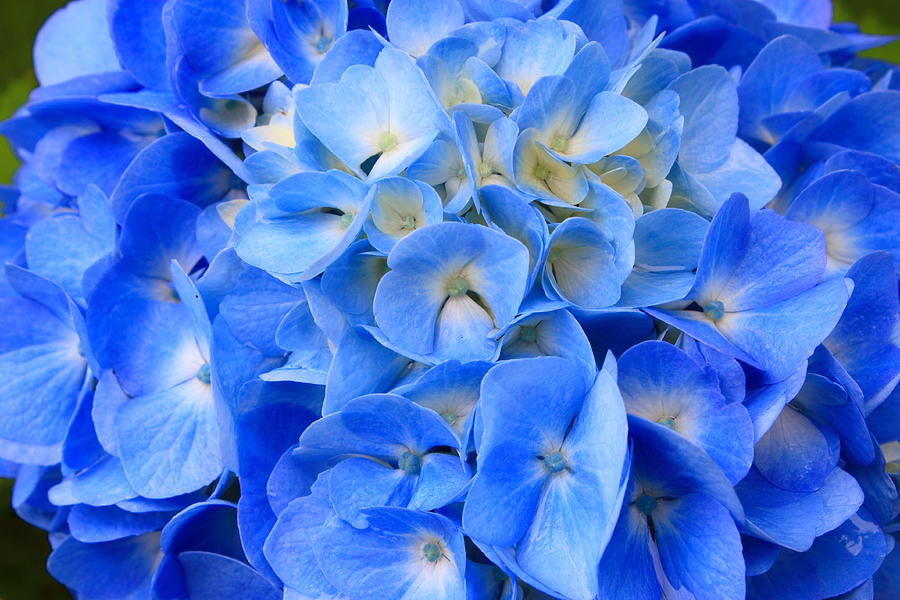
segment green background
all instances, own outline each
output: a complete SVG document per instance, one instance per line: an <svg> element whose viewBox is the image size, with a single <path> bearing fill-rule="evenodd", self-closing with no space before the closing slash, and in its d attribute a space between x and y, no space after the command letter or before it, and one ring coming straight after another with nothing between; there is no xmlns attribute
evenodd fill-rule
<svg viewBox="0 0 900 600"><path fill-rule="evenodd" d="M20 521L9 507L11 486L8 481L0 481L0 600L51 600L68 598L67 592L44 572L44 565L49 548L44 534ZM58 0L0 0L0 39L4 43L3 59L0 63L0 119L5 119L27 99L28 92L36 85L31 65L31 48L34 37L41 23L57 8L66 2ZM837 0L835 4L835 21L851 20L860 24L865 33L900 34L900 4L895 0ZM4 140L0 145L0 183L9 183L16 166L16 160ZM865 53L869 56L900 62L900 42Z"/></svg>

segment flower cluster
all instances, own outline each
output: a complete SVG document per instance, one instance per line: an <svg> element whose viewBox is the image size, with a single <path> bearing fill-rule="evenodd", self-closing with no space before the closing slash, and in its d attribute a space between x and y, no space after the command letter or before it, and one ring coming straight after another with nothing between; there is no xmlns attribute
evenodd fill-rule
<svg viewBox="0 0 900 600"><path fill-rule="evenodd" d="M890 599L900 595L896 475L900 470L900 69L855 54L886 41L833 21L828 0L75 0L48 20L35 42L35 68L40 84L24 107L0 126L22 159L0 228L0 474L15 478L13 505L21 517L50 535L49 572L82 600L210 600L233 596L263 600L741 600Z"/></svg>

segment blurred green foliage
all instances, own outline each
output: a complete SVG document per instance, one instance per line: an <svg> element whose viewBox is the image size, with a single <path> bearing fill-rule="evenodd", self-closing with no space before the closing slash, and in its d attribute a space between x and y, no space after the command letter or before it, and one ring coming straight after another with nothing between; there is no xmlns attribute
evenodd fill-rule
<svg viewBox="0 0 900 600"><path fill-rule="evenodd" d="M900 3L896 0L837 0L833 2L834 8L834 22L840 22L849 21L858 24L862 32L870 34L894 35L900 34ZM862 53L863 56L900 63L900 42L893 43Z"/></svg>
<svg viewBox="0 0 900 600"><path fill-rule="evenodd" d="M32 69L32 56L31 49L35 35L41 24L58 8L66 4L65 0L39 0L30 2L19 0L0 0L0 14L5 15L0 21L0 37L4 45L3 60L0 64L0 120L8 118L22 104L27 100L28 93L36 84ZM5 140L0 143L0 183L8 183L18 163Z"/></svg>
<svg viewBox="0 0 900 600"><path fill-rule="evenodd" d="M10 506L12 481L0 479L0 600L63 600L71 597L65 589L45 572L45 562L50 549L45 533L18 519Z"/></svg>
<svg viewBox="0 0 900 600"><path fill-rule="evenodd" d="M45 534L20 521L10 507L11 486L9 482L0 480L0 600L54 600L68 597L64 589L46 574L44 567L49 548ZM36 85L31 65L31 48L34 37L41 23L56 9L65 4L65 0L0 0L0 37L4 44L3 60L0 64L0 119L8 118L27 99L29 91ZM900 34L900 5L897 0L835 0L835 21L855 21L865 33L879 34ZM17 165L17 161L4 140L0 144L0 184L9 182ZM865 56L900 62L900 41L866 52Z"/></svg>

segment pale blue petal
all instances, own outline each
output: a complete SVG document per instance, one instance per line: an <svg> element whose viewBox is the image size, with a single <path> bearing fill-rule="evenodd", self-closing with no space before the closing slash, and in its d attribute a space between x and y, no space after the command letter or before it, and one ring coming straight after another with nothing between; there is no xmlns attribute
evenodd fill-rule
<svg viewBox="0 0 900 600"><path fill-rule="evenodd" d="M359 530L338 519L330 519L323 528L316 550L317 557L326 575L341 592L351 597L364 597L373 594L384 600L431 600L438 598L449 600L466 600L464 579L465 557L462 535L452 522L440 515L397 508L376 508L364 512L370 524L369 529ZM438 544L441 554L433 563L424 558L423 547L429 543Z"/></svg>
<svg viewBox="0 0 900 600"><path fill-rule="evenodd" d="M457 0L397 0L389 5L387 13L387 32L392 43L414 56L421 56L436 42L464 24L466 19L462 8Z"/></svg>
<svg viewBox="0 0 900 600"><path fill-rule="evenodd" d="M366 508L385 506L396 506L405 507L409 504L415 480L400 469L396 469L370 459L353 457L340 462L332 468L329 480L329 496L336 515L358 528L364 528L368 525L361 511Z"/></svg>
<svg viewBox="0 0 900 600"><path fill-rule="evenodd" d="M246 563L233 558L212 552L188 551L178 554L178 560L183 570L187 589L192 600L214 600L239 590L248 597L260 600L280 600L282 596L279 589L275 587L258 572Z"/></svg>
<svg viewBox="0 0 900 600"><path fill-rule="evenodd" d="M354 398L371 393L386 392L393 388L399 380L411 370L412 362L407 358L385 347L375 340L371 333L360 327L350 327L339 342L328 375L325 400L322 413L327 415L339 410Z"/></svg>
<svg viewBox="0 0 900 600"><path fill-rule="evenodd" d="M755 466L768 481L785 490L803 492L813 492L819 489L835 465L836 458L831 451L831 444L834 434L827 435L818 427L792 407L788 405L756 446Z"/></svg>
<svg viewBox="0 0 900 600"><path fill-rule="evenodd" d="M479 451L479 466L466 500L463 512L463 527L468 535L479 542L503 547L515 545L528 530L538 506L542 488L546 480L546 471L537 458L534 449L515 442L501 443Z"/></svg>
<svg viewBox="0 0 900 600"><path fill-rule="evenodd" d="M141 495L151 498L160 498L190 492L209 483L221 472L218 428L210 385L195 378L170 389L153 395L134 398L121 407L117 420L118 446L127 477Z"/></svg>
<svg viewBox="0 0 900 600"><path fill-rule="evenodd" d="M277 520L264 545L265 556L275 572L288 586L314 597L327 594L337 594L333 587L324 576L318 564L313 550L319 529L333 513L328 497L328 479L331 475L326 470L313 485L310 495L295 499L280 513Z"/></svg>
<svg viewBox="0 0 900 600"><path fill-rule="evenodd" d="M630 436L635 441L634 460L634 470L658 497L680 497L691 494L702 494L711 498L726 508L737 521L743 520L743 510L731 484L718 466L697 446L666 427L630 414L628 418Z"/></svg>
<svg viewBox="0 0 900 600"><path fill-rule="evenodd" d="M462 496L470 480L471 475L467 466L457 455L436 453L428 453L423 459L421 473L415 490L409 502L409 507L424 510L431 510L441 508Z"/></svg>
<svg viewBox="0 0 900 600"><path fill-rule="evenodd" d="M575 54L576 40L575 36L569 33L561 22L552 19L530 20L525 24L511 23L507 26L506 39L500 59L494 67L499 75L517 85L523 95L527 95L532 86L543 76L563 74Z"/></svg>
<svg viewBox="0 0 900 600"><path fill-rule="evenodd" d="M722 165L728 158L738 125L738 99L735 82L725 69L716 65L705 65L682 75L670 84L670 88L677 92L680 98L680 110L685 120L678 163L689 172L708 172Z"/></svg>
<svg viewBox="0 0 900 600"><path fill-rule="evenodd" d="M812 354L816 346L822 342L837 322L849 296L846 283L839 278L825 282L791 298L768 307L728 314L718 324L719 331L737 347L750 356L763 368L775 374L787 375Z"/></svg>
<svg viewBox="0 0 900 600"><path fill-rule="evenodd" d="M710 498L701 494L691 494L675 500L660 502L653 514L654 526L661 564L669 580L678 588L684 587L698 600L742 600L745 596L744 564L740 537L732 519L725 508Z"/></svg>
<svg viewBox="0 0 900 600"><path fill-rule="evenodd" d="M517 559L520 566L547 587L569 598L593 598L597 593L596 567L613 531L615 521L621 506L621 498L618 493L624 470L627 442L627 422L622 399L615 382L615 375L605 370L600 373L563 445L571 469L549 479L542 492L533 523L518 547Z"/></svg>
<svg viewBox="0 0 900 600"><path fill-rule="evenodd" d="M583 218L569 218L555 229L549 240L549 252L543 278L545 292L554 293L578 308L597 309L611 306L619 300L620 284L616 275L614 250L607 237L593 222Z"/></svg>
<svg viewBox="0 0 900 600"><path fill-rule="evenodd" d="M647 113L640 105L625 97L609 92L601 92L592 99L577 129L569 140L564 151L555 151L556 156L574 163L587 164L592 163L622 148L640 134L647 122Z"/></svg>
<svg viewBox="0 0 900 600"><path fill-rule="evenodd" d="M38 81L44 86L50 86L80 76L111 71L117 71L121 68L108 30L106 18L106 2L102 0L80 0L69 4L52 15L41 29L35 42L34 54L35 70Z"/></svg>

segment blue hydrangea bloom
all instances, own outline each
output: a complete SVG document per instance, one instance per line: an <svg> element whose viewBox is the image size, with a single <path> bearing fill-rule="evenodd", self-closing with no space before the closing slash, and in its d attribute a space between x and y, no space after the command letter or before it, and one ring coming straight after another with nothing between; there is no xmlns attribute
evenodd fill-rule
<svg viewBox="0 0 900 600"><path fill-rule="evenodd" d="M728 201L713 220L705 241L693 287L687 296L700 310L655 309L650 313L683 329L701 341L752 365L785 377L807 358L835 325L848 300L848 285L839 277L820 283L826 260L823 236L814 229L790 222L769 211L760 211L750 216L747 198L737 195ZM806 321L803 310L813 310L816 315L816 321ZM801 319L805 325L797 327Z"/></svg>
<svg viewBox="0 0 900 600"><path fill-rule="evenodd" d="M23 520L49 534L48 572L83 600L212 600L235 594L259 600L707 600L859 600L897 597L900 460L900 229L900 68L858 53L895 39L836 22L828 0L74 0L47 20L34 45L37 90L0 128L22 163L11 184L0 189L0 476L13 478L12 508Z"/></svg>
<svg viewBox="0 0 900 600"><path fill-rule="evenodd" d="M410 352L427 360L463 360L494 359L499 345L488 335L511 321L524 295L527 272L527 251L520 242L491 229L471 224L443 223L411 233L393 248L388 260L388 271L379 282L373 305L376 323L387 338L401 352ZM407 294L411 286L418 290L415 295Z"/></svg>
<svg viewBox="0 0 900 600"><path fill-rule="evenodd" d="M625 417L621 396L614 382L615 366L612 357L593 381L587 383L575 364L557 357L512 360L490 370L482 384L483 428L478 444L478 467L463 513L463 526L476 542L492 547L501 560L524 579L553 594L586 600L597 595L596 563L612 532L613 517L619 509L626 454Z"/></svg>

